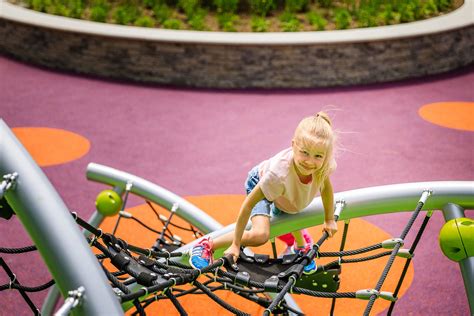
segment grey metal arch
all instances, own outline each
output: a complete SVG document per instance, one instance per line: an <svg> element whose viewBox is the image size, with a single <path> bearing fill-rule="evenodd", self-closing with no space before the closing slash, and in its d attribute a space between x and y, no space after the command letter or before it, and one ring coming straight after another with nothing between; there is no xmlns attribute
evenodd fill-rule
<svg viewBox="0 0 474 316"><path fill-rule="evenodd" d="M345 200L345 207L339 219L343 220L371 215L411 211L415 209L416 205L424 190L428 189L432 191L432 195L426 202L424 209L428 210L442 210L447 203L454 203L466 209L474 209L474 181L435 181L429 182L406 183L380 186L359 189L335 193L334 198L335 201ZM271 230L270 237L278 236L292 231L322 224L324 220L324 213L321 198L317 196L310 205L301 212L294 215L283 214L276 219L271 219ZM212 232L209 236L216 237L221 235L234 229L235 224L231 224L218 231ZM187 251L194 243L194 242L182 247L179 251Z"/></svg>
<svg viewBox="0 0 474 316"><path fill-rule="evenodd" d="M136 176L110 167L94 163L90 163L87 167L86 175L89 180L103 183L124 190L128 182L133 183L130 192L145 199L153 202L169 210L171 209L174 203L178 203L179 207L176 212L176 214L197 228L204 233L207 233L221 229L222 225L206 213L188 201L160 186Z"/></svg>
<svg viewBox="0 0 474 316"><path fill-rule="evenodd" d="M32 239L54 279L63 297L67 297L68 292L83 286L85 290L83 303L76 307L75 312L79 315L122 315L123 311L97 260L61 198L47 178L3 120L0 119L0 176L17 172L18 176L15 186L11 189L5 192L4 196L15 211L17 216Z"/></svg>

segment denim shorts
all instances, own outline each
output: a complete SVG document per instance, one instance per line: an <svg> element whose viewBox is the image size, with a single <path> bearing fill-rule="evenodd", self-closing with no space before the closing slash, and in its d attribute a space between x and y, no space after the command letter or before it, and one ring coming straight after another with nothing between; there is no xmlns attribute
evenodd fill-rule
<svg viewBox="0 0 474 316"><path fill-rule="evenodd" d="M276 207L273 202L268 201L267 199L263 199L257 203L254 207L251 212L250 219L251 219L255 216L260 215L270 217L278 216L282 211L277 208ZM259 177L258 166L252 168L248 175L245 185L245 190L246 188L247 196L252 191L259 181Z"/></svg>

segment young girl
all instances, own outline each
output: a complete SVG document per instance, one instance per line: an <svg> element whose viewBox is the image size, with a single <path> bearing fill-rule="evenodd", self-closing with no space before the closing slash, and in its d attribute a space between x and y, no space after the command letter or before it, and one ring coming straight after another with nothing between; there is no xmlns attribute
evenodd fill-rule
<svg viewBox="0 0 474 316"><path fill-rule="evenodd" d="M337 167L333 157L333 149L335 138L331 125L331 121L327 114L319 111L316 115L304 118L296 128L290 147L282 151L271 158L262 162L250 171L246 183L247 196L241 207L234 231L213 239L205 238L198 242L191 250L190 264L195 268L202 269L211 263L213 250L223 247L228 247L224 254L233 256L234 262L238 258L241 246L260 246L268 241L270 229L270 218L283 212L295 215L309 205L319 191L322 199L325 216L323 228L331 237L338 230L333 215L333 189L328 175ZM302 231L292 233L295 240L294 249L296 253L308 251L313 245L305 241ZM313 261L304 268L305 273L312 273L317 268ZM245 227L250 217L252 224L251 230L245 231Z"/></svg>

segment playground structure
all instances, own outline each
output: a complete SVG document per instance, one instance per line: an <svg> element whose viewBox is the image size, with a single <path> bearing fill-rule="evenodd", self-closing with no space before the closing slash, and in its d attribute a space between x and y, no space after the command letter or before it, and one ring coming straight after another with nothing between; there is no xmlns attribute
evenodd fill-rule
<svg viewBox="0 0 474 316"><path fill-rule="evenodd" d="M53 288L43 307L43 314L48 314L54 306L59 292L66 300L65 309L75 305L74 312L80 315L121 314L122 309L102 269L69 211L45 176L3 121L0 121L0 172L4 177L1 188L1 196L7 200L30 235L43 258L55 281L57 289ZM474 181L446 181L400 184L335 193L336 206L340 207L340 219L343 220L370 215L413 210L418 203L429 209L443 209L446 220L464 217L463 210L474 208ZM134 194L170 210L203 233L216 236L232 230L232 226L222 228L220 224L196 207L178 196L156 185L138 177L105 166L90 164L87 171L87 179L111 186L120 195L124 195L124 203L128 194ZM298 215L272 222L271 236L277 236L298 229L305 228L308 223L319 224L323 222L323 213L320 199L316 199L305 211ZM474 260L472 256L459 260L471 311L473 311ZM97 211L89 221L90 230L99 225L104 217ZM384 296L376 290L368 292L369 302ZM185 253L193 244L189 243L175 250L176 253ZM395 241L394 251L390 254L391 258L397 254L402 242ZM130 289L142 291L141 285L131 284ZM273 287L280 293L287 294L277 284ZM314 249L313 253L306 255L314 257L319 249ZM294 285L287 282L285 286L287 290ZM74 245L75 252L66 251ZM166 293L166 287L157 289ZM277 296L273 302L283 298ZM183 264L176 259L176 265ZM10 286L16 282L12 278ZM141 291L138 296L147 294ZM417 207L416 212L420 211L421 207Z"/></svg>

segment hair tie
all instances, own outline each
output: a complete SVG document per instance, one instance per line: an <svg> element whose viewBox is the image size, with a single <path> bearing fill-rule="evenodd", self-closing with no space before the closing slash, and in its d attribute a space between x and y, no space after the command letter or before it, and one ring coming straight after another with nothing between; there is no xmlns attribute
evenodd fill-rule
<svg viewBox="0 0 474 316"><path fill-rule="evenodd" d="M328 123L329 126L331 126L331 121L330 123L329 119L324 116L323 116L318 113L314 116L317 118L321 118Z"/></svg>

